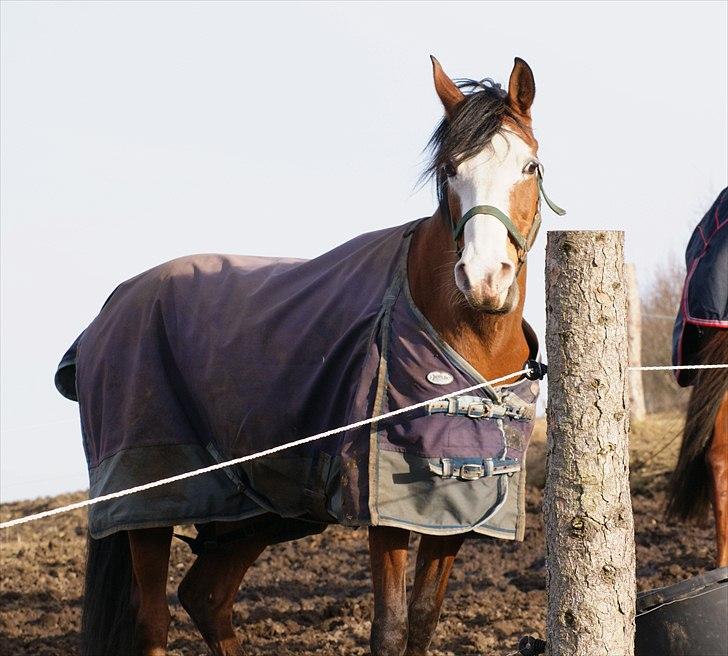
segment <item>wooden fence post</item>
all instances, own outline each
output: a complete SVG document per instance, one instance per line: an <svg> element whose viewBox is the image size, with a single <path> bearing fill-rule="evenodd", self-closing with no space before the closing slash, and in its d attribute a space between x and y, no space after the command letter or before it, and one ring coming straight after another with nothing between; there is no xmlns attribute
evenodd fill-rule
<svg viewBox="0 0 728 656"><path fill-rule="evenodd" d="M546 295L547 317L546 340L549 367L547 421L548 461L544 501L548 578L547 639L551 656L632 656L634 651L635 579L634 531L629 484L627 369L626 294L623 262L623 233L614 231L549 231L546 255Z"/></svg>
<svg viewBox="0 0 728 656"><path fill-rule="evenodd" d="M638 366L642 365L641 350L642 329L641 314L641 306L635 268L634 264L625 264L625 279L627 287L627 327L628 349L628 362L630 366ZM628 384L630 408L630 415L633 420L643 421L646 415L646 411L641 371L630 371L628 375Z"/></svg>

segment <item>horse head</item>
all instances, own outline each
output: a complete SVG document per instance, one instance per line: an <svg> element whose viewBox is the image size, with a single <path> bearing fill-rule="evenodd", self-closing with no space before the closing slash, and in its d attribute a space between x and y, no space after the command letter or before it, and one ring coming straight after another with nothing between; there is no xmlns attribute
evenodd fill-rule
<svg viewBox="0 0 728 656"><path fill-rule="evenodd" d="M536 93L533 72L525 61L516 57L507 92L490 79L451 81L436 59L432 57L434 85L446 113L429 142L433 157L429 172L436 176L440 209L451 230L459 257L454 268L455 285L471 307L489 313L509 313L519 304L518 276L540 224L540 200L542 168L537 156L538 144L532 130L531 107ZM562 212L546 199L553 210Z"/></svg>

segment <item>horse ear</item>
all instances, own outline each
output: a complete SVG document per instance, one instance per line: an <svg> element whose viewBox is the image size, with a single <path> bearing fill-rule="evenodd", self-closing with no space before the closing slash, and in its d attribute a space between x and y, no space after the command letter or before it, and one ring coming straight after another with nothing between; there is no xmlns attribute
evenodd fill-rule
<svg viewBox="0 0 728 656"><path fill-rule="evenodd" d="M433 67L433 73L435 89L442 103L448 118L452 119L457 109L464 100L465 96L457 86L447 75L442 68L439 62L434 56L430 55Z"/></svg>
<svg viewBox="0 0 728 656"><path fill-rule="evenodd" d="M530 109L535 96L535 84L532 71L528 64L521 58L516 57L514 61L514 67L510 75L507 100L512 109L526 118L530 118Z"/></svg>

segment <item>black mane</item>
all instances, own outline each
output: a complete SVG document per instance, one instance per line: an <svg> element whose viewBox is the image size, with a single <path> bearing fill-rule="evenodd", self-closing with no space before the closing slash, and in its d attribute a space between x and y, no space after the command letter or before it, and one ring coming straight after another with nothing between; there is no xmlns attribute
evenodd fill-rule
<svg viewBox="0 0 728 656"><path fill-rule="evenodd" d="M465 98L452 120L444 116L431 136L425 149L431 153L431 159L422 176L423 182L434 176L437 182L438 201L442 202L445 192L447 177L444 170L447 165L455 167L461 162L475 155L486 147L500 128L504 119L509 118L520 126L523 122L506 101L507 93L500 85L489 78L478 81L468 79L456 80L457 86L466 93Z"/></svg>

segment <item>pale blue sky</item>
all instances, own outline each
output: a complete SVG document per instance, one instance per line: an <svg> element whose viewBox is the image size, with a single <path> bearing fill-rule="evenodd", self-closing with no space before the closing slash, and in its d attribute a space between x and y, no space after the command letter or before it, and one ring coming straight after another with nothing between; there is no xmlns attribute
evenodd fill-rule
<svg viewBox="0 0 728 656"><path fill-rule="evenodd" d="M434 53L453 77L493 77L505 84L516 54L531 63L537 86L534 121L549 194L569 211L564 219L545 213L545 229L625 229L628 259L636 262L642 282L669 252L681 255L691 229L727 180L726 2L345 3L125 2L2 2L1 350L0 498L7 500L83 488L87 481L77 422L77 406L58 395L51 380L58 360L117 283L153 265L183 254L212 251L311 257L359 233L433 213L432 187L414 190L423 160L421 151L442 112L432 88L429 54ZM530 258L527 318L543 333L543 231Z"/></svg>

